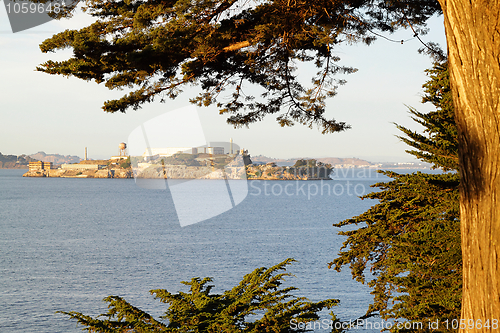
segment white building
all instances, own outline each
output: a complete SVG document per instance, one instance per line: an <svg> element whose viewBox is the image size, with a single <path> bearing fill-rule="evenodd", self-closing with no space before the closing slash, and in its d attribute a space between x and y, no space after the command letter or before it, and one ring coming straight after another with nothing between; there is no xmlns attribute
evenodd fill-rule
<svg viewBox="0 0 500 333"><path fill-rule="evenodd" d="M106 166L105 165L91 164L62 164L61 167L62 169L69 170L97 170L101 169Z"/></svg>
<svg viewBox="0 0 500 333"><path fill-rule="evenodd" d="M177 153L192 154L197 154L204 153L211 154L215 155L224 154L224 147L169 147L167 148L147 148L142 156L146 158L153 156L166 157L172 156Z"/></svg>

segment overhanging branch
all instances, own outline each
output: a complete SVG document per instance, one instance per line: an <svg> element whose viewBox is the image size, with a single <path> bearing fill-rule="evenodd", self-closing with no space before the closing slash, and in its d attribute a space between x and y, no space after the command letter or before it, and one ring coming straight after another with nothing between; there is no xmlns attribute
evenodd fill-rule
<svg viewBox="0 0 500 333"><path fill-rule="evenodd" d="M224 52L228 52L238 50L242 48L250 46L250 42L246 41L242 41L231 45L224 48L223 49Z"/></svg>

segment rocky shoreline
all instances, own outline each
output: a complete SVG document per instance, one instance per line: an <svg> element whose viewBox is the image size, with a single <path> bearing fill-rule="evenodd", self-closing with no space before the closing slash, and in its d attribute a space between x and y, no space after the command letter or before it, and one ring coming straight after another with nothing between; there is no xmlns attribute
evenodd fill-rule
<svg viewBox="0 0 500 333"><path fill-rule="evenodd" d="M333 180L329 175L333 172L333 168L324 166L316 167L284 167L276 166L273 162L265 165L248 165L246 169L247 179L258 180Z"/></svg>
<svg viewBox="0 0 500 333"><path fill-rule="evenodd" d="M135 178L148 179L229 179L233 180L238 179L265 180L331 180L330 175L332 169L327 169L318 171L312 168L301 170L272 166L256 166L252 165L235 167L227 167L223 169L217 169L205 166L201 167L178 165L168 165L160 166L156 165L151 167L139 169L135 169ZM125 179L134 178L134 171L131 169L118 169L84 170L68 170L62 169L40 170L32 170L25 173L23 177L76 178L114 178Z"/></svg>
<svg viewBox="0 0 500 333"><path fill-rule="evenodd" d="M298 160L294 166L278 166L274 163L260 164L252 164L249 155L238 156L226 155L214 158L207 157L195 159L193 155L179 154L169 158L144 162L137 158L118 161L114 162L110 160L82 161L76 164L64 164L59 168L52 168L51 164L47 166L42 162L36 162L30 163L30 170L23 175L23 177L77 178L111 178L172 179L221 179L278 180L331 180L330 175L333 171L332 165L319 163L314 160ZM168 164L164 160L170 160Z"/></svg>
<svg viewBox="0 0 500 333"><path fill-rule="evenodd" d="M122 179L127 178L133 178L132 170L124 169L113 169L91 170L81 170L83 171L75 170L52 169L50 170L32 170L25 173L22 177L40 177L63 178L118 178Z"/></svg>

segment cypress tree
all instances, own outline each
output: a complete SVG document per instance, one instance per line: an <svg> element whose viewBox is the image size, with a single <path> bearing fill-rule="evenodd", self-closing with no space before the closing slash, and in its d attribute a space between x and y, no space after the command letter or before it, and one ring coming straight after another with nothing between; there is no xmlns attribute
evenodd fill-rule
<svg viewBox="0 0 500 333"><path fill-rule="evenodd" d="M239 284L221 294L212 294L211 278L194 278L189 282L181 282L189 288L189 292L180 292L173 294L164 289L150 290L155 298L169 306L162 318L167 322L155 319L151 315L132 305L119 296L110 296L104 299L110 305L107 313L94 318L75 311L62 312L86 327L88 332L176 332L225 332L229 333L254 332L302 332L309 331L309 326L319 318L318 312L338 305L339 301L335 299L328 299L314 303L303 297L296 297L290 294L298 288L282 286L284 280L292 274L286 272L286 266L296 261L290 258L270 268L261 267L246 275ZM336 317L331 313L333 323L338 323Z"/></svg>
<svg viewBox="0 0 500 333"><path fill-rule="evenodd" d="M380 172L393 180L373 185L378 191L366 195L361 198L380 200L377 204L362 214L333 225L339 227L362 225L355 230L341 231L340 235L348 236L339 252L339 256L328 265L340 271L344 266L349 265L353 278L371 287L374 298L366 315L378 315L382 318L423 323L423 328L428 328L429 323L439 320L439 331L447 331L446 320L450 329L452 320L460 318L462 287L462 266L459 211L457 132L453 117L453 111L449 83L449 77L446 63L436 63L433 68L427 71L430 78L424 85L425 95L422 102L432 102L436 107L435 111L425 114L410 108L411 117L426 128L422 133L414 132L402 126L397 126L405 135L402 140L415 149L406 151L426 162L432 163L432 168L450 172L435 174L422 173L400 174L389 171Z"/></svg>

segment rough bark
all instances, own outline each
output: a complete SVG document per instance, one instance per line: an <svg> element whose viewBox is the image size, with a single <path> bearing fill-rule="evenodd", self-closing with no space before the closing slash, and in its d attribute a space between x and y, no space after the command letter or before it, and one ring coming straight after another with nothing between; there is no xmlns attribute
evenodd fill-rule
<svg viewBox="0 0 500 333"><path fill-rule="evenodd" d="M444 13L450 68L450 76L459 135L459 150L461 174L461 222L463 265L463 287L462 310L462 331L498 332L500 328L500 160L500 67L499 59L500 51L500 0L439 0ZM492 326L494 319L498 322L497 330ZM491 328L484 327L488 319Z"/></svg>

